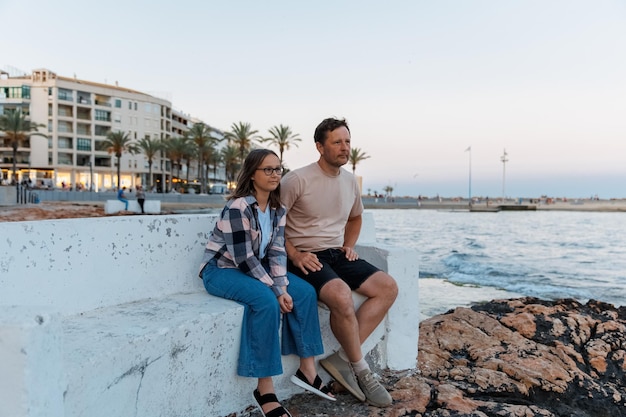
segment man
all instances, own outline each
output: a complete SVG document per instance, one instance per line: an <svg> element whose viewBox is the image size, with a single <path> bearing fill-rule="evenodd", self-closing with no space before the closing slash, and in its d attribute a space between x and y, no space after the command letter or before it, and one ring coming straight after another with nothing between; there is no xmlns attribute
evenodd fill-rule
<svg viewBox="0 0 626 417"><path fill-rule="evenodd" d="M126 187L125 186L121 188L123 189L118 190L117 196L118 200L124 203L125 205L125 209L127 212L128 208L128 200L125 194Z"/></svg>
<svg viewBox="0 0 626 417"><path fill-rule="evenodd" d="M390 405L393 400L386 390L374 377L362 353L361 345L381 322L397 296L397 284L391 276L360 258L354 248L360 232L363 208L359 184L351 173L341 167L349 162L351 135L346 121L330 118L320 122L314 133L315 144L320 156L318 161L288 173L281 182L281 199L287 210L287 222L285 231L289 270L310 282L315 287L319 298L329 308L331 329L341 346L340 350L319 361L329 374L359 400L381 407ZM357 311L352 300L352 289L368 298Z"/></svg>

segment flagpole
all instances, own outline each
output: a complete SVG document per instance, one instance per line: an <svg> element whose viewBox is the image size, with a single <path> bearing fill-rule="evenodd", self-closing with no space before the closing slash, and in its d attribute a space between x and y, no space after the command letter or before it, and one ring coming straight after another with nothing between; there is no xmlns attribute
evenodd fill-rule
<svg viewBox="0 0 626 417"><path fill-rule="evenodd" d="M472 198L471 183L472 185L471 177L472 173L471 166L471 146L470 146L464 151L469 152L469 184L468 189L469 187L468 198L468 203L471 208L472 205Z"/></svg>

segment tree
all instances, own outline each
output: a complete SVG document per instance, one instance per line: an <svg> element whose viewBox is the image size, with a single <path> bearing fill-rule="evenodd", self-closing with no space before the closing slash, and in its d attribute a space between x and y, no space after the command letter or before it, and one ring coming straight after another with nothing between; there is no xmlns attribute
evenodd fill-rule
<svg viewBox="0 0 626 417"><path fill-rule="evenodd" d="M4 132L5 138L8 139L12 149L13 169L13 180L16 184L18 182L17 173L17 154L18 148L22 145L32 136L40 136L47 137L47 135L36 131L40 128L45 128L45 125L32 122L27 119L27 115L23 114L21 109L9 111L0 117L0 132Z"/></svg>
<svg viewBox="0 0 626 417"><path fill-rule="evenodd" d="M159 152L163 147L163 141L156 139L152 139L149 137L145 137L138 141L136 146L138 151L142 152L146 157L148 161L149 168L148 181L148 185L147 189L149 192L152 188L152 169L154 160ZM119 172L118 175L119 178Z"/></svg>
<svg viewBox="0 0 626 417"><path fill-rule="evenodd" d="M295 142L300 142L301 140L298 134L294 134L288 126L284 126L281 124L278 126L273 126L267 131L273 136L266 138L259 139L263 143L267 142L278 147L279 153L279 158L282 165L283 159L283 155L286 150L290 149L291 145L298 146Z"/></svg>
<svg viewBox="0 0 626 417"><path fill-rule="evenodd" d="M215 153L214 151L210 159L213 169L213 178L217 180L217 168L220 164L224 162L223 156L222 153L216 151Z"/></svg>
<svg viewBox="0 0 626 417"><path fill-rule="evenodd" d="M388 185L383 188L384 192L385 190L386 195L390 197L391 196L394 189L392 186Z"/></svg>
<svg viewBox="0 0 626 417"><path fill-rule="evenodd" d="M107 139L103 141L102 145L109 154L114 154L117 159L117 189L120 190L121 180L121 156L125 153L135 154L138 150L135 144L133 144L129 133L110 131L107 135Z"/></svg>
<svg viewBox="0 0 626 417"><path fill-rule="evenodd" d="M240 168L239 153L239 148L234 145L227 145L222 149L221 154L225 169L227 180L230 183L234 183L237 173Z"/></svg>
<svg viewBox="0 0 626 417"><path fill-rule="evenodd" d="M206 193L206 176L203 169L208 160L209 153L214 146L214 144L219 140L211 135L213 129L203 123L198 123L193 125L188 134L196 145L196 152L198 163L198 172L201 182L201 193Z"/></svg>
<svg viewBox="0 0 626 417"><path fill-rule="evenodd" d="M191 141L186 132L183 136L171 138L165 144L165 148L168 157L171 161L177 165L178 171L178 175L177 177L180 181L180 174L183 160L190 157L189 156L193 151L194 144Z"/></svg>
<svg viewBox="0 0 626 417"><path fill-rule="evenodd" d="M370 158L370 156L363 152L362 152L360 148L352 148L351 151L349 158L349 162L352 166L352 170L354 175L355 173L356 165L360 162L366 159Z"/></svg>
<svg viewBox="0 0 626 417"><path fill-rule="evenodd" d="M256 134L259 132L256 130L252 130L250 123L244 123L240 121L238 124L234 123L231 126L231 131L225 133L225 137L228 141L229 144L233 144L237 146L239 153L239 158L242 165L248 150L251 149L252 141L259 138Z"/></svg>

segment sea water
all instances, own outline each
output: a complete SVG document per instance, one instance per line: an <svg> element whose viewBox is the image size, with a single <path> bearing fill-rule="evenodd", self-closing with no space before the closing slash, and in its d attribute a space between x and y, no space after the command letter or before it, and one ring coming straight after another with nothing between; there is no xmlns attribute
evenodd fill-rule
<svg viewBox="0 0 626 417"><path fill-rule="evenodd" d="M443 278L453 283L502 289L519 294L550 300L561 298L573 298L583 302L594 299L620 306L626 305L626 213L555 211L519 211L488 213L461 211L403 209L371 209L375 219L377 240L386 245L415 248L419 257L420 278Z"/></svg>

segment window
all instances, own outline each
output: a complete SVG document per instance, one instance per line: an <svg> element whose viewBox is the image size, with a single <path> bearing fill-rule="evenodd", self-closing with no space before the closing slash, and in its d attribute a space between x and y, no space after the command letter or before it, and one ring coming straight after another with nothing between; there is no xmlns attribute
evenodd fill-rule
<svg viewBox="0 0 626 417"><path fill-rule="evenodd" d="M108 111L95 109L95 119L99 121L103 121L110 122L111 120L111 113Z"/></svg>
<svg viewBox="0 0 626 417"><path fill-rule="evenodd" d="M68 105L59 105L58 108L58 116L63 117L73 117L73 107ZM51 108L50 110L49 114L51 112Z"/></svg>
<svg viewBox="0 0 626 417"><path fill-rule="evenodd" d="M61 100L65 100L72 101L73 99L73 94L72 90L62 89L64 88L59 88L58 91L58 99Z"/></svg>
<svg viewBox="0 0 626 417"><path fill-rule="evenodd" d="M110 130L110 127L108 126L95 125L95 135L100 136L106 136Z"/></svg>
<svg viewBox="0 0 626 417"><path fill-rule="evenodd" d="M72 149L72 139L67 137L59 137L57 141L58 147L60 149Z"/></svg>
<svg viewBox="0 0 626 417"><path fill-rule="evenodd" d="M130 100L128 103L128 109L131 110L132 110L132 103Z"/></svg>
<svg viewBox="0 0 626 417"><path fill-rule="evenodd" d="M30 99L30 86L25 85L20 87L4 87L0 88L0 98Z"/></svg>
<svg viewBox="0 0 626 417"><path fill-rule="evenodd" d="M73 165L73 156L72 154L64 153L59 153L58 156L58 164L67 165Z"/></svg>
<svg viewBox="0 0 626 417"><path fill-rule="evenodd" d="M85 138L78 138L77 141L77 150L82 151L91 151L91 139Z"/></svg>
<svg viewBox="0 0 626 417"><path fill-rule="evenodd" d="M72 122L64 121L58 121L58 132L63 132L72 133L73 131L73 127Z"/></svg>
<svg viewBox="0 0 626 417"><path fill-rule="evenodd" d="M81 104L91 104L91 94L87 92L77 91L77 102Z"/></svg>
<svg viewBox="0 0 626 417"><path fill-rule="evenodd" d="M79 135L91 135L91 126L90 124L78 123L77 124L76 129L77 127L76 133Z"/></svg>
<svg viewBox="0 0 626 417"><path fill-rule="evenodd" d="M115 107L117 108L121 108L122 102L120 99L115 99Z"/></svg>

